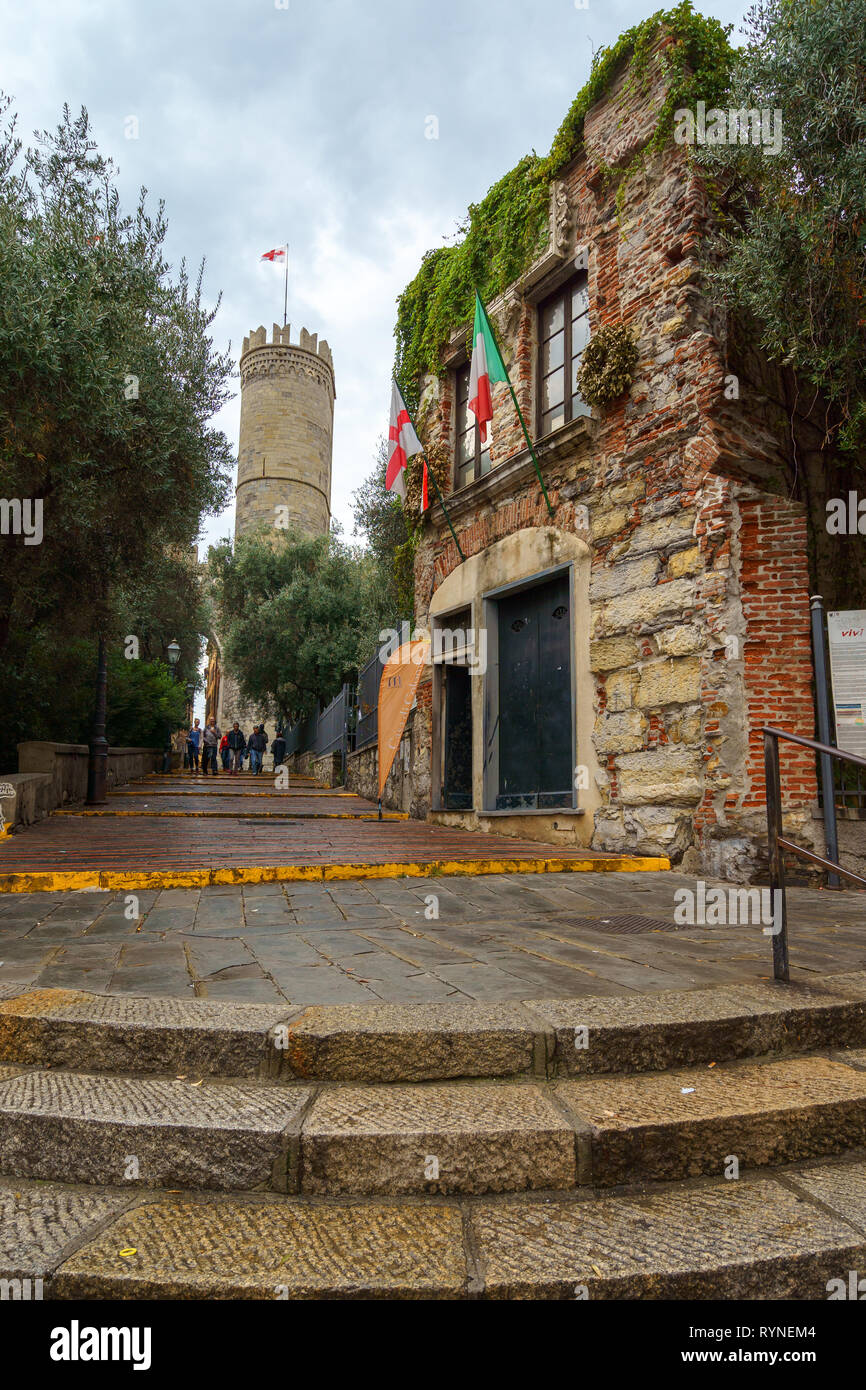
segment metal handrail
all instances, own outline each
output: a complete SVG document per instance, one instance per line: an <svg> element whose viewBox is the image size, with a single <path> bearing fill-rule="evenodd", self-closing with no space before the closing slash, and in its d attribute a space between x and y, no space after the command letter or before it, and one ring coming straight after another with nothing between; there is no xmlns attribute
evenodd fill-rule
<svg viewBox="0 0 866 1390"><path fill-rule="evenodd" d="M866 878L842 867L837 861L817 854L793 842L782 834L782 817L779 740L783 739L807 748L820 755L866 768L866 760L830 745L771 726L763 726L761 732L763 736L766 792L771 903L773 908L773 946L774 978L788 982L789 978L786 895L783 854L785 850L865 888Z"/></svg>

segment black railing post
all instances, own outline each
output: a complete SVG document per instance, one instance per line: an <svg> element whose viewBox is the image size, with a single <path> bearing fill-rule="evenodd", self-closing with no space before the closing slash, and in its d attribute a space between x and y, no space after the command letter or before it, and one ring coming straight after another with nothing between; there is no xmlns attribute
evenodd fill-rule
<svg viewBox="0 0 866 1390"><path fill-rule="evenodd" d="M783 854L779 839L782 832L782 809L778 741L774 734L765 731L763 735L768 835L768 854L773 925L772 929L774 978L785 982L789 981L789 967L785 884Z"/></svg>
<svg viewBox="0 0 866 1390"><path fill-rule="evenodd" d="M816 696L818 731L819 741L826 745L830 745L830 726L827 672L826 668L823 601L821 595L813 595L810 599L813 656L816 686ZM820 757L821 780L826 853L827 858L834 861L839 860L835 800L834 772L830 756L822 753ZM827 882L829 888L838 889L842 886L838 875L829 872Z"/></svg>

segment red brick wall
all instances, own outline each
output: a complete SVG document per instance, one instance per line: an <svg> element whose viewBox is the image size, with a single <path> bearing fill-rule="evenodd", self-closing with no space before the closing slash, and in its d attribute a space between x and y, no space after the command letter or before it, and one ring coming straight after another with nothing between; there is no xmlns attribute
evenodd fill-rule
<svg viewBox="0 0 866 1390"><path fill-rule="evenodd" d="M805 515L802 508L781 497L741 503L742 600L747 629L744 654L749 733L747 769L748 789L742 808L763 806L766 799L761 725L768 724L814 738L814 714ZM800 804L817 796L814 755L796 745L780 743L782 804Z"/></svg>

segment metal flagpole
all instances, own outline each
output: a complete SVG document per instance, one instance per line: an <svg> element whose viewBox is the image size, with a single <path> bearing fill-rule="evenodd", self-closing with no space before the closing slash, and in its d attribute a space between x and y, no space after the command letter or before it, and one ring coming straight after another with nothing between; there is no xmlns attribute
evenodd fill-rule
<svg viewBox="0 0 866 1390"><path fill-rule="evenodd" d="M453 526L438 484L434 471L425 451L421 451L421 456L425 461L436 492L461 561L465 561L465 557ZM413 429L420 440L414 421L406 403L406 398L401 384L395 375L394 379Z"/></svg>
<svg viewBox="0 0 866 1390"><path fill-rule="evenodd" d="M550 517L555 514L548 495L538 461L525 422L521 409L508 372L506 367L506 377L511 395L538 478ZM482 300L482 306L492 338L504 368L504 360L492 324Z"/></svg>
<svg viewBox="0 0 866 1390"><path fill-rule="evenodd" d="M286 261L285 270L284 312L283 328L286 328L287 316L287 303L288 281L288 271L289 259L288 255L289 245L287 242L285 248L285 257Z"/></svg>

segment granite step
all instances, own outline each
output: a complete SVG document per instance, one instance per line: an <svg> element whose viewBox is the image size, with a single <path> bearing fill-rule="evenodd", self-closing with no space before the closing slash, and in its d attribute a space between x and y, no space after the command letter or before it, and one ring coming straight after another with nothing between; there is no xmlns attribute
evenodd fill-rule
<svg viewBox="0 0 866 1390"><path fill-rule="evenodd" d="M721 1177L866 1148L866 1049L825 1056L796 1056L617 1077L590 1077L577 1080L316 1086L203 1081L192 1078L130 1077L6 1067L0 1068L0 1173L73 1182L245 1190L267 1187L314 1196L425 1196L600 1188L636 1181L671 1181L702 1175Z"/></svg>
<svg viewBox="0 0 866 1390"><path fill-rule="evenodd" d="M465 1083L421 1085L335 1086L320 1089L302 1127L300 1154L300 1191L318 1195L385 1195L435 1193L473 1193L572 1188L577 1180L575 1136L572 1122L557 1105L548 1087L529 1084Z"/></svg>
<svg viewBox="0 0 866 1390"><path fill-rule="evenodd" d="M826 1300L866 1271L866 1164L860 1159L790 1168L776 1174L732 1181L699 1179L649 1190L501 1198L322 1200L294 1196L148 1193L0 1179L0 1279L16 1281L48 1299L404 1299L558 1299L562 1300L691 1299Z"/></svg>
<svg viewBox="0 0 866 1390"><path fill-rule="evenodd" d="M866 1145L866 1050L855 1049L824 1056L801 1056L676 1069L652 1074L592 1078L559 1082L554 1091L575 1122L581 1181L601 1187L639 1180L668 1181L701 1174L719 1176L833 1154Z"/></svg>
<svg viewBox="0 0 866 1390"><path fill-rule="evenodd" d="M96 1071L162 1074L184 1067L202 1076L249 1077L372 1083L442 1081L453 1079L564 1076L653 1071L680 1065L778 1053L802 1053L820 1048L866 1046L866 972L853 972L793 985L754 983L650 994L490 1004L466 1003L303 1007L95 994L72 990L31 990L0 999L0 1062Z"/></svg>
<svg viewBox="0 0 866 1390"><path fill-rule="evenodd" d="M702 1174L717 1176L831 1154L866 1145L866 1050L828 1057L800 1057L669 1071L664 1073L541 1084L493 1083L322 1087L306 1115L300 1137L300 1191L326 1196L514 1192L530 1189L567 1189L577 1185L610 1186L636 1180L669 1180Z"/></svg>
<svg viewBox="0 0 866 1390"><path fill-rule="evenodd" d="M293 1180L299 1126L313 1093L309 1088L206 1082L186 1078L136 1078L24 1069L0 1080L0 1173L81 1183L240 1189L272 1188L284 1192Z"/></svg>

